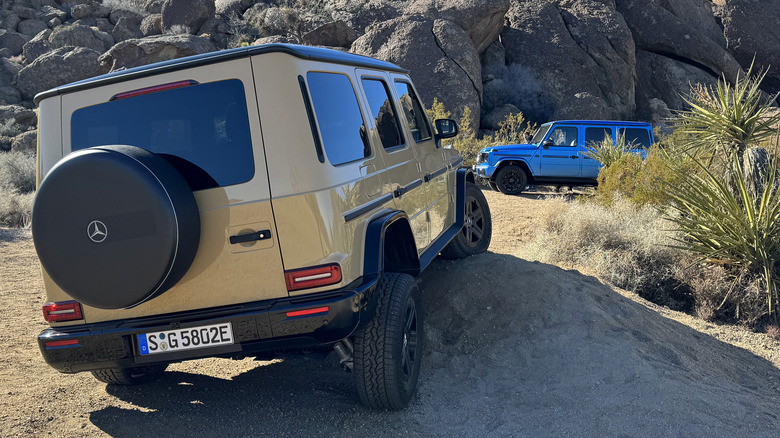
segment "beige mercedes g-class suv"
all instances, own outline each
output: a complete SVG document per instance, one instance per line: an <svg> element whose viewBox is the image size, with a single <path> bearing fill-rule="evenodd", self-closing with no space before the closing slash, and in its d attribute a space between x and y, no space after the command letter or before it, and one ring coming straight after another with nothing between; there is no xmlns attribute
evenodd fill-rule
<svg viewBox="0 0 780 438"><path fill-rule="evenodd" d="M372 408L402 409L415 393L423 350L423 307L415 277L438 255L457 259L487 250L491 236L490 211L457 151L441 147L441 139L457 135L457 125L452 120L436 120L432 128L406 70L390 63L329 49L273 44L217 52L121 71L56 88L35 96L40 109L37 193L31 226L42 269L47 300L42 309L50 326L37 339L46 362L64 374L90 370L98 380L113 384L132 384L157 379L169 363L204 357L267 357L305 349L336 351L343 366L353 372L361 401Z"/></svg>

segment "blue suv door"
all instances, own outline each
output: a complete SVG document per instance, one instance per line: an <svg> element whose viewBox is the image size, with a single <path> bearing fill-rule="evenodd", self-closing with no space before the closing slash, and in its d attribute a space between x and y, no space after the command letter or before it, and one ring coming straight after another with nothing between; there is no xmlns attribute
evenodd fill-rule
<svg viewBox="0 0 780 438"><path fill-rule="evenodd" d="M587 156L587 147L602 142L606 138L610 139L614 144L615 138L615 133L613 127L603 126L585 126L584 131L585 147L582 148L582 153L583 157L582 162L582 178L597 179L601 167L600 163L596 160Z"/></svg>
<svg viewBox="0 0 780 438"><path fill-rule="evenodd" d="M579 131L578 126L566 125L555 125L545 140L551 140L553 144L549 146L542 146L540 152L540 175L546 177L576 178L580 176L581 158L581 151Z"/></svg>

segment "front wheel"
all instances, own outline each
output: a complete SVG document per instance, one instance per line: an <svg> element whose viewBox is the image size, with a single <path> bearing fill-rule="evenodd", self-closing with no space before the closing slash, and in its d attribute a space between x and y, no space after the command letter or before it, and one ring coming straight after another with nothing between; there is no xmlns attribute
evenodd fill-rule
<svg viewBox="0 0 780 438"><path fill-rule="evenodd" d="M460 259L484 252L488 249L492 235L492 224L490 210L487 201L482 192L476 185L466 182L464 225L462 229L442 251L441 256L447 259Z"/></svg>
<svg viewBox="0 0 780 438"><path fill-rule="evenodd" d="M423 341L423 312L419 289L415 279L408 274L386 273L381 277L378 289L377 307L374 318L356 334L354 346L354 372L357 389L361 400L369 408L399 410L406 407L416 391L422 357Z"/></svg>
<svg viewBox="0 0 780 438"><path fill-rule="evenodd" d="M496 176L496 184L499 191L504 194L513 195L519 194L526 188L528 181L528 177L524 170L520 167L515 165L507 165L499 170Z"/></svg>

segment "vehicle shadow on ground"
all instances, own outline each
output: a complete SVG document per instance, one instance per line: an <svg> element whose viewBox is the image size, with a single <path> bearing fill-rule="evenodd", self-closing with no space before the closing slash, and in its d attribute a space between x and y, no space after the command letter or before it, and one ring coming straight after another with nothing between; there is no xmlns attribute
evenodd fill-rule
<svg viewBox="0 0 780 438"><path fill-rule="evenodd" d="M780 371L769 361L683 325L625 297L596 279L577 272L502 254L488 253L458 261L435 260L422 276L423 299L426 304L426 353L418 394L409 408L400 412L371 411L361 406L350 374L340 371L334 354L323 360L298 358L257 366L230 379L185 372L168 372L159 383L135 387L106 386L106 391L121 402L91 413L90 422L111 436L128 437L151 433L155 435L234 436L325 436L352 434L363 436L481 436L488 434L519 436L634 436L695 435L703 430L716 431L715 436L761 435L780 426L780 420L772 411L780 400Z"/></svg>

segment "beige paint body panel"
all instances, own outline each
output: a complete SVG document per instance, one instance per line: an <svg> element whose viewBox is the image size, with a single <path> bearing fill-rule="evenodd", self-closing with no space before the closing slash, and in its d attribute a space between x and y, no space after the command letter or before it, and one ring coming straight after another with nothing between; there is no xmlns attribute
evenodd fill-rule
<svg viewBox="0 0 780 438"><path fill-rule="evenodd" d="M255 176L247 183L195 192L201 218L201 241L196 258L184 278L175 286L161 295L130 309L108 310L84 307L85 319L88 323L161 314L221 306L288 296L284 280L279 244L272 210L260 121L250 60L245 58L100 87L62 96L62 128L63 150L65 154L71 151L70 118L74 111L88 106L106 102L117 93L189 79L204 83L229 79L240 79L244 86L249 118L255 169ZM229 238L232 234L270 229L273 239L256 242L252 245L230 245ZM71 299L44 274L48 301L59 301ZM59 160L49 156L51 151L41 157L44 163ZM59 97L41 101L42 110L49 100L58 101ZM44 166L47 171L52 167Z"/></svg>

